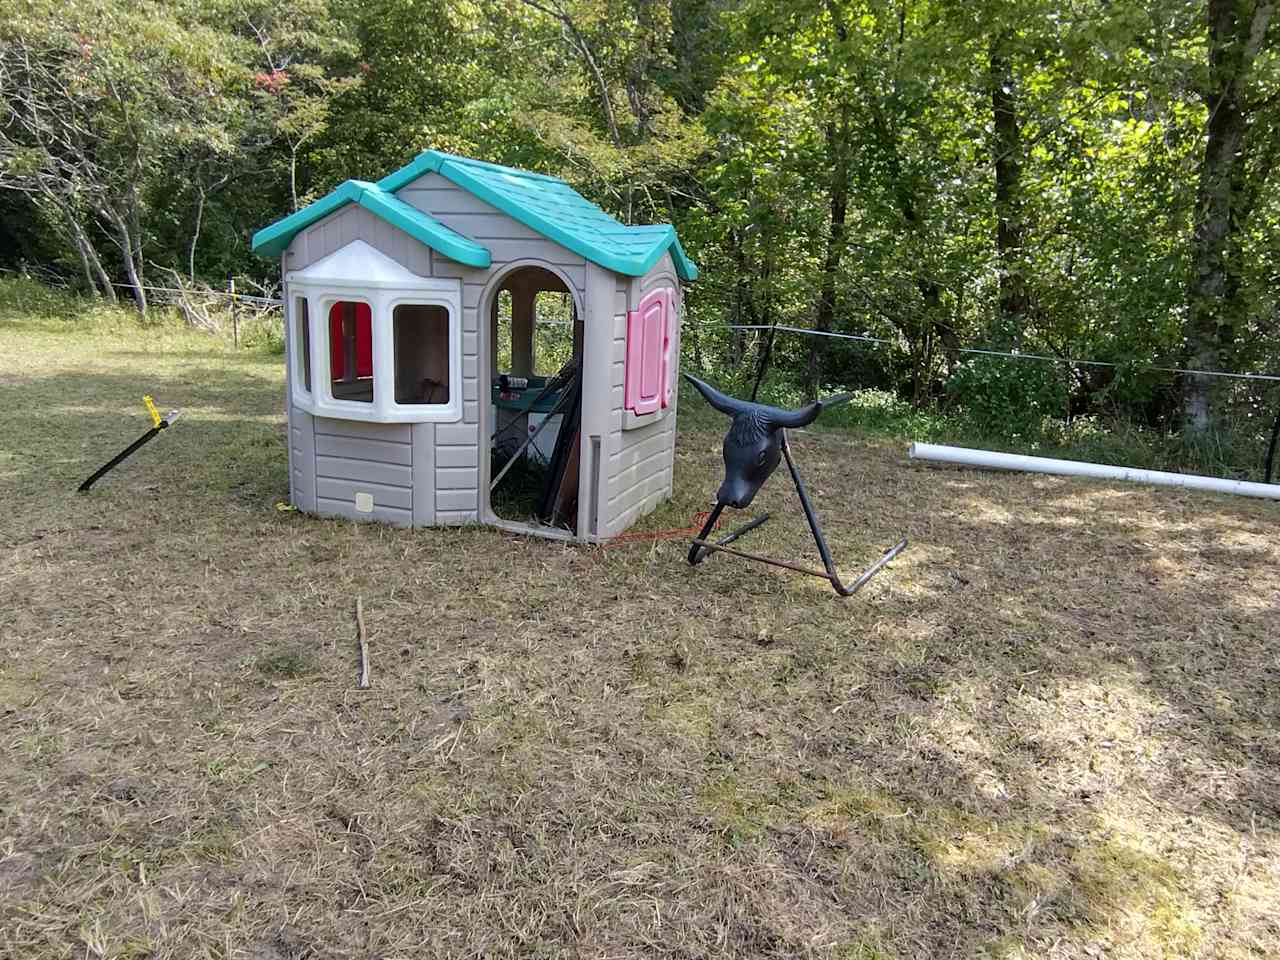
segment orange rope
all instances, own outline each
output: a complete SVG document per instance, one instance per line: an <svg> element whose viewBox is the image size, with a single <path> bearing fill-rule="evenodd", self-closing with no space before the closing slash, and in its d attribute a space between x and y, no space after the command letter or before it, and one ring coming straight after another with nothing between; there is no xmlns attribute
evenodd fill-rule
<svg viewBox="0 0 1280 960"><path fill-rule="evenodd" d="M607 539L600 544L602 549L614 546L640 542L647 542L670 539L676 539L696 535L700 532L710 514L710 510L695 513L691 518L692 526L684 528L667 529L656 531L642 531L623 533ZM722 522L718 519L712 530L718 530Z"/></svg>

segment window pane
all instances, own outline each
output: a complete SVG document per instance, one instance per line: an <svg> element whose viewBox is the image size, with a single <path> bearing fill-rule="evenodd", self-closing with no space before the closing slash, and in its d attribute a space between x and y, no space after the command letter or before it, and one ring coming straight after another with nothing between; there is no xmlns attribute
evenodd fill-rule
<svg viewBox="0 0 1280 960"><path fill-rule="evenodd" d="M371 309L368 304L354 301L336 301L329 311L329 332L331 389L334 399L373 403L373 374Z"/></svg>
<svg viewBox="0 0 1280 960"><path fill-rule="evenodd" d="M395 358L395 401L399 404L447 404L450 398L450 360L449 315L446 308L438 305L400 304L393 311L393 335Z"/></svg>
<svg viewBox="0 0 1280 960"><path fill-rule="evenodd" d="M300 371L303 383L304 391L310 393L311 389L310 347L309 341L310 337L308 302L304 296L295 299L295 325L294 350L296 358L295 371Z"/></svg>

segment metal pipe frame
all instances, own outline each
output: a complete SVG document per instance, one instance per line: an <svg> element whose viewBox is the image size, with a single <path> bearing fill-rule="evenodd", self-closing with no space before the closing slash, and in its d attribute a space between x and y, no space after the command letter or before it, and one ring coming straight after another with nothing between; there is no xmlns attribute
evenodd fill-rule
<svg viewBox="0 0 1280 960"><path fill-rule="evenodd" d="M728 548L728 544L766 522L770 515L766 513L714 542L706 539L726 505L723 501L717 501L701 531L692 541L687 560L691 566L699 563L711 552L721 552L827 580L839 597L849 597L856 593L879 571L907 546L908 540L904 537L883 554L880 558L855 579L847 584L841 580L806 489L794 461L785 432L782 441L782 449L788 469L824 567L822 571L788 562Z"/></svg>

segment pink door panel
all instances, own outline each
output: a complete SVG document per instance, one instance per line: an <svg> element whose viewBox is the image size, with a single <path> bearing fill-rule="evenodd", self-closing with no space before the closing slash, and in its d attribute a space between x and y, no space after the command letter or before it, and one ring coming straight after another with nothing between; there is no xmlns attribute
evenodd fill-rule
<svg viewBox="0 0 1280 960"><path fill-rule="evenodd" d="M628 313L624 398L624 407L638 414L651 413L665 405L668 373L667 368L668 340L669 291L663 289L650 292L641 301L637 309Z"/></svg>
<svg viewBox="0 0 1280 960"><path fill-rule="evenodd" d="M666 295L664 351L663 351L661 407L665 408L670 404L675 383L677 360L672 354L676 340L678 313L673 289L668 288L662 292Z"/></svg>

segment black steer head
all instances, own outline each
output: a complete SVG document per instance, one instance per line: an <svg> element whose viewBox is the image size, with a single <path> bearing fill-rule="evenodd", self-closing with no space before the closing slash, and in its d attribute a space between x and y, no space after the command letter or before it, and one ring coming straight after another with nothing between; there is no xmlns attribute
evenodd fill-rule
<svg viewBox="0 0 1280 960"><path fill-rule="evenodd" d="M822 411L825 402L819 400L797 410L789 410L734 398L722 393L703 381L685 373L685 377L703 396L712 407L732 417L732 423L723 443L725 476L716 498L726 505L740 509L748 506L781 461L782 428L798 428L813 422Z"/></svg>

